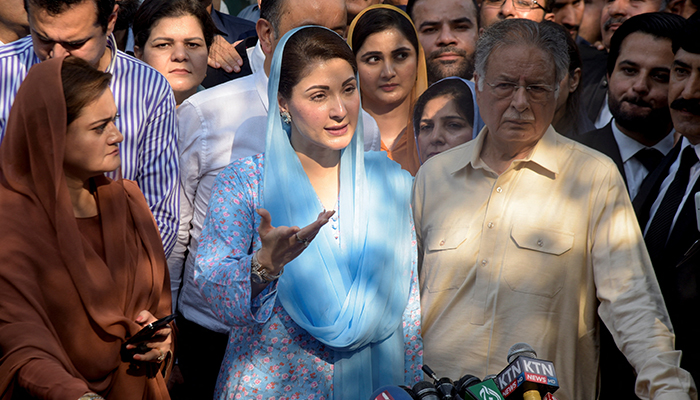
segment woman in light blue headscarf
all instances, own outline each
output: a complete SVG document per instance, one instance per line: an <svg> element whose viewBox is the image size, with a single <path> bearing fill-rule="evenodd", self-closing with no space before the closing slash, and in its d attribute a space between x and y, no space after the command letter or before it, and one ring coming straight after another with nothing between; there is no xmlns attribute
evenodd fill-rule
<svg viewBox="0 0 700 400"><path fill-rule="evenodd" d="M216 398L244 397L307 398L365 399L381 385L412 384L421 379L422 346L414 232L410 208L411 176L380 152L363 152L363 136L355 56L340 36L322 27L306 27L289 31L280 41L273 56L268 91L270 101L265 153L235 161L217 176L197 255L195 279L215 313L232 327L228 346L217 383Z"/></svg>

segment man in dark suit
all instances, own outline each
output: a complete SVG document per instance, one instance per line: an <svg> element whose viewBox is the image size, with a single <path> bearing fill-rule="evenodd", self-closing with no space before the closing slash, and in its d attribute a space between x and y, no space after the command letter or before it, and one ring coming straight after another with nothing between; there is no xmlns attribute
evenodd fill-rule
<svg viewBox="0 0 700 400"><path fill-rule="evenodd" d="M605 96L608 83L605 68L605 56L604 51L599 51L593 46L587 48L581 45L581 54L583 63L582 76L582 92L581 103L592 122L596 123L596 128L601 128L609 121L610 115L606 107ZM641 0L637 1L621 0L607 0L602 11L600 25L603 44L606 50L610 49L612 36L624 21L636 15L665 10L666 0Z"/></svg>
<svg viewBox="0 0 700 400"><path fill-rule="evenodd" d="M700 307L700 247L695 195L700 191L700 164L697 159L700 152L700 43L697 39L700 35L700 16L696 13L686 24L682 33L673 40L674 62L671 70L668 95L673 123L682 138L642 186L634 204L651 258L676 335L676 348L682 350L683 356L681 365L693 375L697 381L700 376L700 325L697 320L697 314Z"/></svg>
<svg viewBox="0 0 700 400"><path fill-rule="evenodd" d="M607 97L613 120L603 127L574 138L609 156L616 164L624 180L631 198L635 197L644 179L673 148L674 140L667 98L669 73L673 62L672 39L682 28L685 22L683 18L676 15L656 12L637 15L626 20L613 35L610 45L607 68ZM612 399L628 399L637 398L631 389L636 377L634 370L617 348L611 335L607 329L601 329L601 400Z"/></svg>
<svg viewBox="0 0 700 400"><path fill-rule="evenodd" d="M673 60L672 37L678 33L686 21L681 16L665 13L647 13L632 17L622 24L612 37L607 67L609 108L614 119L602 128L579 136L579 141L610 156L618 167L627 185L630 198L634 198L644 179L672 149L674 141L667 98L669 73Z"/></svg>
<svg viewBox="0 0 700 400"><path fill-rule="evenodd" d="M220 32L216 35L210 51L209 62L205 79L202 83L203 87L208 88L241 77L252 74L246 49L253 46L255 41L247 41L243 39L257 36L254 23L250 21L223 13L213 8L212 0L200 0L210 12L215 25ZM220 63L219 67L214 67L216 62ZM240 44L236 45L238 40L243 40Z"/></svg>

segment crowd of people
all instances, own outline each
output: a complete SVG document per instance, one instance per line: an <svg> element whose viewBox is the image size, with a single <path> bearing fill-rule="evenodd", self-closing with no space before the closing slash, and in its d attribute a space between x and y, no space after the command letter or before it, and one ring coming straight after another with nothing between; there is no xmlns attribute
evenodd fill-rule
<svg viewBox="0 0 700 400"><path fill-rule="evenodd" d="M0 5L0 347L0 399L367 399L379 387L420 383L426 363L441 377L492 376L508 365L509 346L524 341L557 367L560 400L629 399L698 399L700 325L694 319L700 304L700 18L695 0L260 0L236 17L217 10L216 0L9 0Z"/></svg>

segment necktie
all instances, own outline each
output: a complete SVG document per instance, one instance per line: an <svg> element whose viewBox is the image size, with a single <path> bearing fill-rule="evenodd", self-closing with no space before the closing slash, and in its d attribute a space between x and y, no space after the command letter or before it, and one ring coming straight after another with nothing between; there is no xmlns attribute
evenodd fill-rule
<svg viewBox="0 0 700 400"><path fill-rule="evenodd" d="M643 148L637 152L634 156L638 161L640 161L649 173L653 171L659 164L663 157L663 153L656 149L652 148Z"/></svg>
<svg viewBox="0 0 700 400"><path fill-rule="evenodd" d="M661 254L666 245L673 219L680 205L688 185L690 170L693 165L698 162L698 158L696 154L693 146L687 146L682 153L680 166L659 207L653 219L645 237L645 242L652 258Z"/></svg>

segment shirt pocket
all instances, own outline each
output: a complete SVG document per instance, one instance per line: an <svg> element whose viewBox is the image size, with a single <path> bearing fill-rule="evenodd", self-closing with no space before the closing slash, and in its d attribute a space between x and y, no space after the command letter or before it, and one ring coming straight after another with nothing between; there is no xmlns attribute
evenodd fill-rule
<svg viewBox="0 0 700 400"><path fill-rule="evenodd" d="M466 253L462 244L466 241L469 231L468 227L446 229L429 229L424 246L424 256L421 276L428 291L432 293L459 288L467 277Z"/></svg>
<svg viewBox="0 0 700 400"><path fill-rule="evenodd" d="M504 261L504 267L503 276L508 285L513 291L549 297L555 296L562 288L566 278L568 257L564 254L573 248L574 240L574 234L570 232L559 231L540 227L514 225L511 231L511 243L508 244Z"/></svg>

